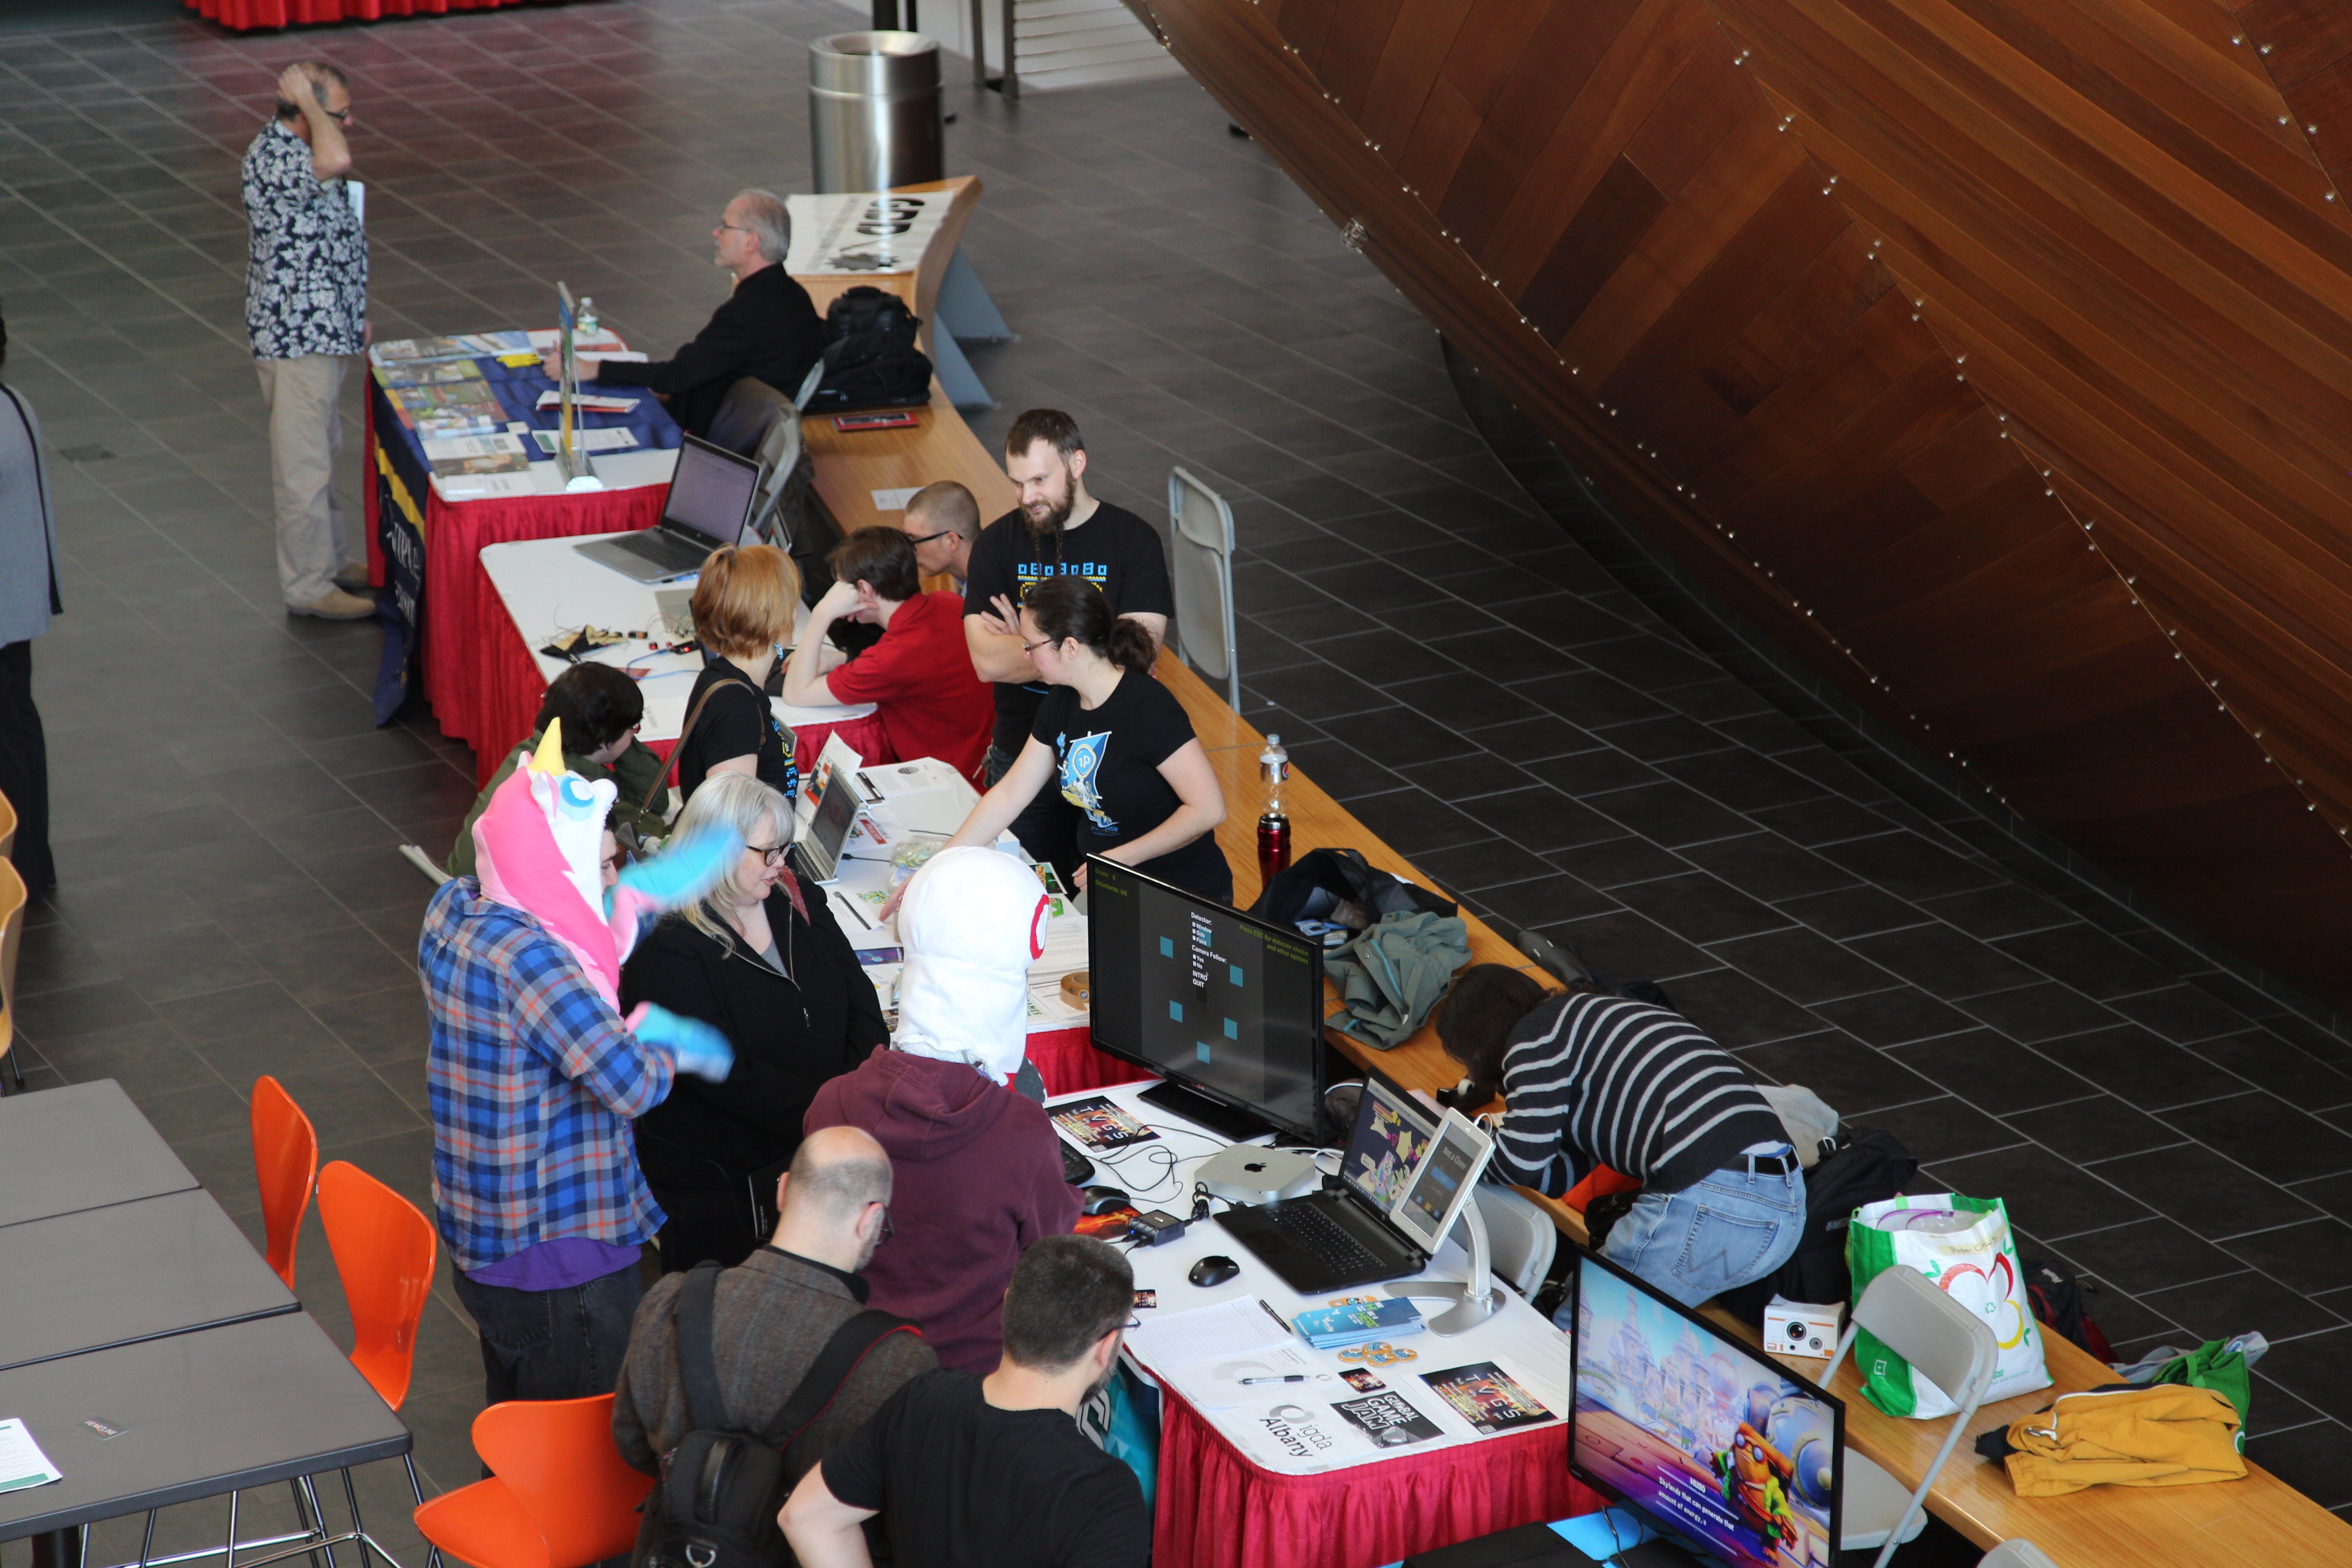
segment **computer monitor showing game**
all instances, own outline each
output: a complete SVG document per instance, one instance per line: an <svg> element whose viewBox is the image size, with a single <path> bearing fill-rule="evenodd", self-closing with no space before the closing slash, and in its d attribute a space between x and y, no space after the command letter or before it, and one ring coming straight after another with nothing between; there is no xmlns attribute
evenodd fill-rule
<svg viewBox="0 0 2352 1568"><path fill-rule="evenodd" d="M1088 858L1088 924L1091 1028L1095 1047L1171 1080L1145 1093L1158 1104L1238 1140L1268 1131L1310 1142L1317 1137L1322 1083L1322 980L1320 946L1288 927L1267 923L1097 857Z"/></svg>
<svg viewBox="0 0 2352 1568"><path fill-rule="evenodd" d="M1622 1498L1657 1525L1727 1568L1830 1568L1840 1534L1843 1409L1842 1402L1596 1255L1580 1248L1573 1271L1576 1306L1569 1460L1573 1474Z"/></svg>

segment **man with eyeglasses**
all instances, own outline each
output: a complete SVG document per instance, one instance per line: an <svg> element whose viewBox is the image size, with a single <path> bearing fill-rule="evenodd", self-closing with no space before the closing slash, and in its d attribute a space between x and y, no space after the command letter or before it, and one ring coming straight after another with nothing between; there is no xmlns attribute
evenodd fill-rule
<svg viewBox="0 0 2352 1568"><path fill-rule="evenodd" d="M917 568L924 577L951 576L958 593L962 593L969 576L971 550L982 529L977 501L968 488L954 480L942 480L922 488L908 500L899 527L915 549Z"/></svg>
<svg viewBox="0 0 2352 1568"><path fill-rule="evenodd" d="M334 470L341 447L340 397L349 361L366 347L367 249L355 193L346 177L353 163L345 132L352 116L348 81L341 70L325 61L305 60L286 67L278 78L276 112L248 148L242 165L242 194L250 230L246 320L270 426L272 483L281 591L289 614L352 621L374 615L375 602L358 592L369 583L350 518L334 489Z"/></svg>
<svg viewBox="0 0 2352 1568"><path fill-rule="evenodd" d="M791 220L784 200L765 190L747 189L731 197L712 232L714 265L732 275L732 290L699 334L667 360L646 362L581 356L576 363L580 378L610 388L619 386L649 388L688 433L708 437L713 417L729 391L740 378L755 377L788 397L795 396L809 369L821 360L825 345L824 325L806 290L782 267L791 244ZM551 354L548 374L559 374Z"/></svg>
<svg viewBox="0 0 2352 1568"><path fill-rule="evenodd" d="M887 1154L870 1135L853 1127L823 1129L803 1141L777 1188L778 1222L772 1237L738 1267L719 1273L709 1307L709 1339L729 1426L761 1432L782 1412L835 1334L870 1335L887 1325L850 1326L870 1294L861 1272L888 1232L894 1173ZM678 1348L679 1320L697 1308L683 1300L688 1274L667 1275L648 1289L637 1309L615 1398L613 1433L622 1457L635 1468L654 1476L695 1425L689 1416ZM907 1382L937 1367L937 1357L918 1333L884 1331L854 1363L814 1420L789 1448L785 1480L793 1482L851 1435ZM646 1509L633 1561L643 1564L657 1542L662 1512L657 1500Z"/></svg>

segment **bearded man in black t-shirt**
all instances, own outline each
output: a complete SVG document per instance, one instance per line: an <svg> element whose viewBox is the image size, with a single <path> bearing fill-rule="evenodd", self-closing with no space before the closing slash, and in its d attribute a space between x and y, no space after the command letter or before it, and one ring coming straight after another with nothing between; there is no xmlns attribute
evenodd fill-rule
<svg viewBox="0 0 2352 1568"><path fill-rule="evenodd" d="M1135 620L1160 644L1174 605L1164 545L1151 526L1130 510L1096 500L1086 489L1087 453L1076 420L1057 409L1031 409L1017 417L1006 435L1006 472L1019 490L1019 506L987 527L971 549L964 602L964 627L974 669L994 684L995 721L985 766L985 783L992 787L1020 754L1047 690L1030 660L1018 630L1018 605L1032 584L1052 576L1082 575L1100 588L1115 615ZM1076 833L1079 814L1056 790L1043 790L1011 826L1032 858L1054 863L1066 879L1077 860Z"/></svg>

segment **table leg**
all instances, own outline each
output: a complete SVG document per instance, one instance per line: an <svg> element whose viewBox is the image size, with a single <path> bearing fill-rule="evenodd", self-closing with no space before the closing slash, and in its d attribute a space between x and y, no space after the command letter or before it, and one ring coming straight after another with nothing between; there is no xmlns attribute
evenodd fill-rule
<svg viewBox="0 0 2352 1568"><path fill-rule="evenodd" d="M33 1568L84 1568L87 1547L87 1526L72 1526L61 1530L39 1533L31 1538Z"/></svg>

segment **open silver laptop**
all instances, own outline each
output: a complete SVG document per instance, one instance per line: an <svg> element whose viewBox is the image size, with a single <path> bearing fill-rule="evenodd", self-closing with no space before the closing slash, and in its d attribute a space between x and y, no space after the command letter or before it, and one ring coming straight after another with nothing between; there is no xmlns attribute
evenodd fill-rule
<svg viewBox="0 0 2352 1568"><path fill-rule="evenodd" d="M713 548L739 543L756 496L759 464L689 435L683 441L659 524L655 528L620 536L589 541L575 546L579 552L642 583L662 582L698 571Z"/></svg>

